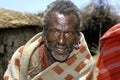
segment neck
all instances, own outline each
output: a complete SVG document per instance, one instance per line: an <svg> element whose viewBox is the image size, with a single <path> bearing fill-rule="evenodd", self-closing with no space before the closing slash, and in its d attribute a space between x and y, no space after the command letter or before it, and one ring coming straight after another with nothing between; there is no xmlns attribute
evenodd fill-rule
<svg viewBox="0 0 120 80"><path fill-rule="evenodd" d="M49 50L47 50L46 53L47 59L49 63L50 66L52 64L57 61L52 57L52 56Z"/></svg>

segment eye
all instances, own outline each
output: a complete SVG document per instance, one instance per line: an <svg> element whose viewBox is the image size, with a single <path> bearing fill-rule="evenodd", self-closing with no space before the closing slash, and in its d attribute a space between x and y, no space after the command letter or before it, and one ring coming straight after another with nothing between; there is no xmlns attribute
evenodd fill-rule
<svg viewBox="0 0 120 80"><path fill-rule="evenodd" d="M53 30L51 30L52 35L57 36L59 35L59 31L55 29Z"/></svg>
<svg viewBox="0 0 120 80"><path fill-rule="evenodd" d="M72 36L73 34L73 32L66 32L65 35L66 38Z"/></svg>

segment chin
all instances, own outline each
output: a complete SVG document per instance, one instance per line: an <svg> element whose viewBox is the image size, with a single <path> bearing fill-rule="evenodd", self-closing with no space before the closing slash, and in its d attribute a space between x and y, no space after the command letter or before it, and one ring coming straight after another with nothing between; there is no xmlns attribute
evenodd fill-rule
<svg viewBox="0 0 120 80"><path fill-rule="evenodd" d="M61 60L62 59L57 59L53 58L58 62L64 62L68 59L63 59Z"/></svg>
<svg viewBox="0 0 120 80"><path fill-rule="evenodd" d="M65 59L54 59L58 62L64 62L68 59L67 58Z"/></svg>
<svg viewBox="0 0 120 80"><path fill-rule="evenodd" d="M65 62L68 58L69 57L69 53L63 54L65 55L60 55L54 52L52 52L52 55L55 61L61 62Z"/></svg>

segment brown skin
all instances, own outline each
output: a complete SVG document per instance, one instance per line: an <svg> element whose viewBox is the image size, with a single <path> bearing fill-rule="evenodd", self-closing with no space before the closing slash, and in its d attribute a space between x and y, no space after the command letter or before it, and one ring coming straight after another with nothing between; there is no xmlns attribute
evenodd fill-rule
<svg viewBox="0 0 120 80"><path fill-rule="evenodd" d="M56 61L58 61L62 62L66 60L68 58L74 47L74 45L78 39L79 37L77 33L76 32L76 20L77 22L75 15L71 14L67 15L60 14L59 12L51 12L48 18L49 22L48 30L43 32L46 40L48 40L44 43L46 43L48 49L47 54L50 64L51 64Z"/></svg>

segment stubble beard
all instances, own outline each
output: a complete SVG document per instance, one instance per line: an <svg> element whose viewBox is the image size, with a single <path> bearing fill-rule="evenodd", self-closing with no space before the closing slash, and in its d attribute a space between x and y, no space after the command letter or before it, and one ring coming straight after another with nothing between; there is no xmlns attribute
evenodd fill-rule
<svg viewBox="0 0 120 80"><path fill-rule="evenodd" d="M54 42L51 46L48 44L52 44L45 38L45 44L47 48L48 52L49 51L51 57L52 55L52 58L56 61L61 62L65 62L68 58L71 52L73 51L75 43L71 45L70 46L66 45L66 49L67 49L65 54L63 55L59 55L55 50L57 44L58 46L58 44Z"/></svg>

